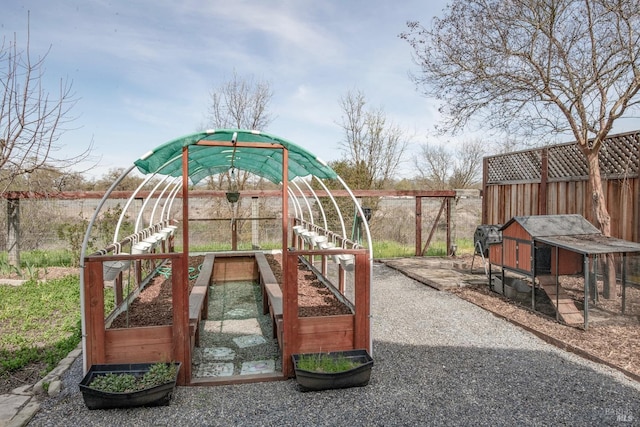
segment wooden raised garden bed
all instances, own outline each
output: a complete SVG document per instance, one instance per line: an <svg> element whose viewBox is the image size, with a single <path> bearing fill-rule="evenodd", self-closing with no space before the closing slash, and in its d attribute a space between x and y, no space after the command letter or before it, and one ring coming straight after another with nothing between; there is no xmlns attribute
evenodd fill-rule
<svg viewBox="0 0 640 427"><path fill-rule="evenodd" d="M297 333L296 346L298 352L306 352L354 349L354 311L341 301L323 284L315 277L314 273L307 269L302 263L298 263L298 288L297 292L298 300ZM282 281L281 255L265 255L277 282L281 287ZM282 305L273 317L277 323L282 317ZM282 331L277 331L281 337ZM282 298L282 293L277 297ZM281 322L278 327L283 327Z"/></svg>
<svg viewBox="0 0 640 427"><path fill-rule="evenodd" d="M119 314L104 331L103 349L94 345L91 363L120 363L184 361L184 384L191 382L190 355L198 340L197 333L200 320L206 319L206 308L208 304L207 288L211 282L246 280L260 281L263 289L267 289L266 282L274 282L270 288L277 293L282 281L282 269L277 257L269 256L266 267L264 254L259 253L219 253L206 255L211 258L210 269L204 267L199 276L192 274L189 281L188 305L193 307L196 295L199 303L197 307L188 308L189 328L185 331L190 337L190 349L181 360L176 354L175 340L176 336L173 294L176 288L175 278L159 276L146 286L132 302L126 311ZM292 322L296 322L296 333L287 340L288 349L283 349L284 309L282 288L278 295L263 294L268 307L272 312L273 325L283 353L283 376L293 376L290 354L295 353L345 350L368 347L368 333L366 340L357 337L357 320L353 309L342 302L304 266L298 267L297 293L298 315ZM190 266L196 268L203 263L204 257L190 257ZM179 259L174 257L173 262L179 263ZM194 293L194 289L205 290L200 292Z"/></svg>

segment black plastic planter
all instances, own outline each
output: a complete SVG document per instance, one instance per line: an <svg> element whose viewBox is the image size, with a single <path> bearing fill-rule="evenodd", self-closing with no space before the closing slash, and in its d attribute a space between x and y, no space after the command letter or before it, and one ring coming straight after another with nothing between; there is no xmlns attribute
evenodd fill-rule
<svg viewBox="0 0 640 427"><path fill-rule="evenodd" d="M304 356L340 358L343 357L358 363L358 366L348 370L334 373L311 371L298 368L298 362L303 355L301 354L293 354L292 358L297 381L302 391L313 391L353 387L359 387L367 385L370 379L371 370L373 365L373 360L366 350L362 349L323 353L310 353L304 354Z"/></svg>
<svg viewBox="0 0 640 427"><path fill-rule="evenodd" d="M175 378L171 381L157 386L133 392L106 392L94 389L89 386L92 380L96 377L108 374L131 374L137 377L142 377L154 363L122 364L104 364L92 365L91 367L79 385L85 403L88 409L101 409L124 408L143 406L165 406L169 404L176 382L181 363L177 362L172 364L177 367Z"/></svg>

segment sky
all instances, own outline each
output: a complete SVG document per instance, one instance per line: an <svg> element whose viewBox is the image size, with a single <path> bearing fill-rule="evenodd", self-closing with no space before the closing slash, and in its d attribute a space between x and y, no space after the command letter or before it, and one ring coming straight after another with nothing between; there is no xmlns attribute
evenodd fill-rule
<svg viewBox="0 0 640 427"><path fill-rule="evenodd" d="M408 76L415 69L409 44L397 37L406 27L406 20L429 21L445 7L445 1L322 0L224 1L110 0L68 0L60 2L45 0L15 0L3 5L0 17L0 35L9 38L17 37L19 47L26 45L28 14L30 22L30 48L33 57L46 55L44 82L50 93L55 94L61 78L71 80L78 101L70 114L76 118L59 140L65 153L78 154L93 140L93 155L98 164L86 173L90 177L99 177L114 168L126 168L146 152L170 140L205 128L211 92L230 79L235 71L240 76L269 82L274 95L269 109L274 119L265 131L298 144L327 162L341 157L340 142L344 138L339 123L342 113L338 100L350 90L362 90L372 108L382 108L388 118L407 132L411 152L431 134L437 117L437 106L418 92ZM411 175L412 162L402 165L404 175Z"/></svg>

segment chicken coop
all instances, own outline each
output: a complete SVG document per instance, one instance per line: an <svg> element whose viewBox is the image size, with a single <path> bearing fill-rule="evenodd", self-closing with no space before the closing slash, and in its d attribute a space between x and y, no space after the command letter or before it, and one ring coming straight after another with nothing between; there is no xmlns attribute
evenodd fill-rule
<svg viewBox="0 0 640 427"><path fill-rule="evenodd" d="M614 256L616 270L621 290L621 309L624 314L626 293L629 287L638 287L638 283L628 282L627 257L640 255L640 244L603 235L596 227L579 214L558 215L515 216L500 227L501 239L489 244L489 280L492 290L501 293L510 298L520 295L530 299L532 309L536 310L536 295L545 294L553 306L557 320L573 326L582 326L587 329L589 321L589 303L596 304L599 297L596 279L604 275L598 269L599 262L610 255ZM578 301L570 295L560 282L559 276L583 276L583 301ZM500 267L500 275L493 276L491 265ZM523 278L513 280L513 276Z"/></svg>

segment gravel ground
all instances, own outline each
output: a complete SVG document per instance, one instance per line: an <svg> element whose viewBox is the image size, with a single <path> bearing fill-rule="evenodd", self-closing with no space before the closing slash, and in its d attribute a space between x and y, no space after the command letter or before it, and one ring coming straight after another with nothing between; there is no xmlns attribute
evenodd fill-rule
<svg viewBox="0 0 640 427"><path fill-rule="evenodd" d="M532 335L449 293L435 291L378 263L374 267L373 311L374 365L370 385L360 388L301 393L293 380L278 382L216 387L178 387L169 407L87 411L77 386L82 377L79 359L65 375L62 395L44 400L30 426L112 426L116 425L139 426L294 426L489 425L493 426L562 425L640 425L640 384L628 379L618 372L556 349Z"/></svg>

